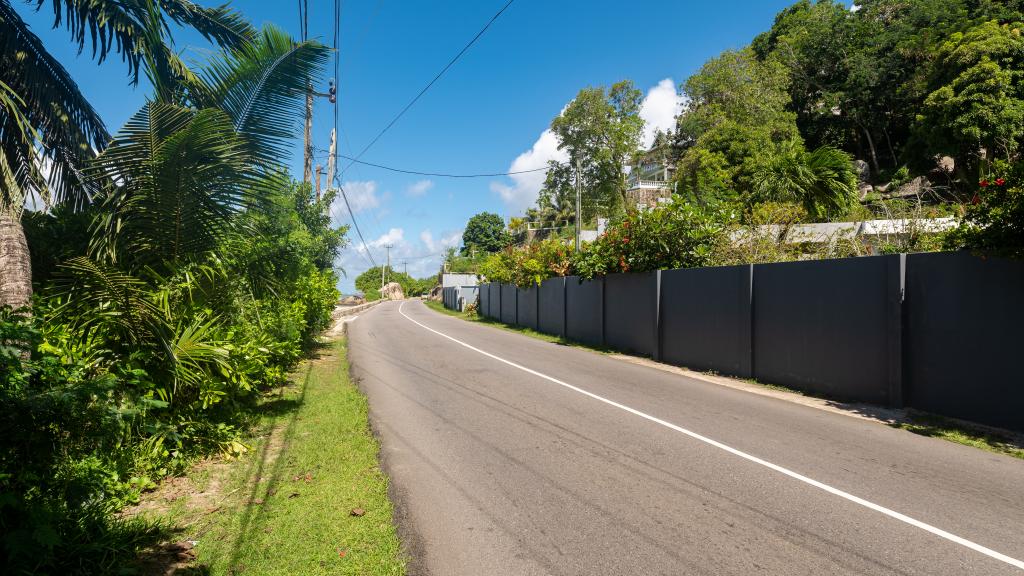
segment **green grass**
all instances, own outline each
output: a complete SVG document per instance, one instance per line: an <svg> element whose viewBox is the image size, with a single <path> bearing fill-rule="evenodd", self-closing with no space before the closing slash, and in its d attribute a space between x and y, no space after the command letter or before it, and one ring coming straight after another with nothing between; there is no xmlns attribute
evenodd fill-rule
<svg viewBox="0 0 1024 576"><path fill-rule="evenodd" d="M517 333L548 342L586 349L601 353L609 353L615 351L608 348L589 345L548 334L524 327L509 325L499 321L479 315L474 312L467 313L450 310L444 307L442 302L431 300L423 300L429 308L447 315L457 317L467 321L493 326L508 331Z"/></svg>
<svg viewBox="0 0 1024 576"><path fill-rule="evenodd" d="M199 469L189 477L197 492L213 491L198 506L174 500L170 516L183 526L180 538L196 540L197 559L188 573L219 575L315 575L320 574L403 575L405 570L387 493L388 481L377 465L378 445L368 427L366 397L349 381L345 342L334 342L318 358L304 364L290 387L262 402L261 436L255 439L250 454L220 469ZM353 515L355 508L365 511L362 516Z"/></svg>
<svg viewBox="0 0 1024 576"><path fill-rule="evenodd" d="M1008 434L986 431L972 427L968 424L930 414L914 412L908 415L906 422L889 423L890 426L908 431L920 435L939 438L977 448L1018 458L1024 459L1024 442L1019 438L1013 438Z"/></svg>

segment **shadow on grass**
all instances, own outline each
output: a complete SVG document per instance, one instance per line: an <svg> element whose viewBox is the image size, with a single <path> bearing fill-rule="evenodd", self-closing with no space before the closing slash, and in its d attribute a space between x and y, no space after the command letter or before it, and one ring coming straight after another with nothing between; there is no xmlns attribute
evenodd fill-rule
<svg viewBox="0 0 1024 576"><path fill-rule="evenodd" d="M272 417L292 413L280 436L280 445L275 445L274 437L269 437L263 445L257 458L251 460L244 476L246 484L251 486L247 496L239 501L243 503L235 539L231 546L231 555L227 564L230 570L235 570L236 566L243 555L245 544L254 537L255 532L260 526L259 519L265 512L265 506L256 506L250 505L263 492L264 497L274 493L281 488L284 472L288 459L288 449L299 414L299 410L305 399L312 370L312 363L306 363L298 398L281 398L264 403L259 408L267 407L265 414ZM316 353L311 356L313 360L321 358L322 354ZM320 346L320 352L327 346Z"/></svg>

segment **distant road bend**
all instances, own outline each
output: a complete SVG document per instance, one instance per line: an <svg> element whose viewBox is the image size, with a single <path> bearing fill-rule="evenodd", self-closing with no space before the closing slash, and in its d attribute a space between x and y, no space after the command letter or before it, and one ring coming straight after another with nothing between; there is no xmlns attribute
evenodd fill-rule
<svg viewBox="0 0 1024 576"><path fill-rule="evenodd" d="M370 400L371 421L382 445L381 457L391 480L400 531L412 557L409 574L453 575L854 574L949 575L976 574L1024 574L1024 461L902 431L871 422L709 383L438 314L416 300L381 304L349 324L351 369Z"/></svg>

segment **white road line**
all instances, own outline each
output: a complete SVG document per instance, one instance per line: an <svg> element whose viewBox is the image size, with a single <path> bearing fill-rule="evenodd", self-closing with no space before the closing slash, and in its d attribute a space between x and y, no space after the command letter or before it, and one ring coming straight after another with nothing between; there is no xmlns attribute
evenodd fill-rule
<svg viewBox="0 0 1024 576"><path fill-rule="evenodd" d="M1006 555L931 525L831 486L732 447L692 431L606 398L542 373L482 350L423 324L403 313L404 301L399 307L400 314L410 321L425 329L471 350L518 369L655 423L732 454L770 469L837 496L943 538L1020 569L1024 571L1024 561Z"/></svg>

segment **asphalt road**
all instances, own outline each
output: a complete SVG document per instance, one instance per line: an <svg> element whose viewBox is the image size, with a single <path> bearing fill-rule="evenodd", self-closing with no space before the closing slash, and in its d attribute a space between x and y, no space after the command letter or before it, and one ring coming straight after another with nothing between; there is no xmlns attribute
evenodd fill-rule
<svg viewBox="0 0 1024 576"><path fill-rule="evenodd" d="M410 574L452 575L857 574L955 575L1024 573L1024 461L922 436L874 423L617 360L585 350L553 344L436 313L417 301L381 304L349 324L351 370L369 398L371 423L382 444L382 463L390 479L400 533L411 557Z"/></svg>

